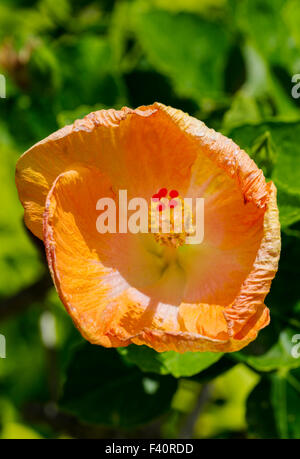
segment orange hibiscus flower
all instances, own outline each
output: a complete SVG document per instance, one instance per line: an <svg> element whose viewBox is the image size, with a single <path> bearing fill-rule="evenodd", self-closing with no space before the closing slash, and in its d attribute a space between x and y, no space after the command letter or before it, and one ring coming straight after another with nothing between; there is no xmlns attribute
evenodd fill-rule
<svg viewBox="0 0 300 459"><path fill-rule="evenodd" d="M83 336L92 343L108 347L125 346L131 343L145 344L159 351L236 351L247 345L269 321L269 311L264 302L277 269L280 250L280 228L274 183L266 183L262 172L249 157L231 140L208 128L201 122L178 110L156 103L133 110L127 108L95 112L53 134L27 151L17 162L16 182L20 198L25 210L25 223L33 233L44 241L49 267L60 298ZM123 232L99 234L95 225L100 213L96 206L99 198L106 197L118 201L118 190L127 190L128 199L138 197L159 202L159 212L164 213L166 206L174 210L183 198L204 198L204 240L199 244L186 244L187 233L160 234Z"/></svg>

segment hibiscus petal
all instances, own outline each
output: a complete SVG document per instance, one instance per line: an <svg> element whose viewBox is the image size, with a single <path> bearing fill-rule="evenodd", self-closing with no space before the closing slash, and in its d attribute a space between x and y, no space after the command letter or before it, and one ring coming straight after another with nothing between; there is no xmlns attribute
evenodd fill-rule
<svg viewBox="0 0 300 459"><path fill-rule="evenodd" d="M280 231L274 184L267 184L262 173L248 155L229 139L208 128L201 122L177 110L157 104L135 110L126 109L96 112L54 134L25 153L18 162L16 179L20 197L25 209L25 223L39 237L43 238L42 225L44 213L44 239L49 264L56 287L65 306L83 335L92 342L106 346L123 346L131 342L148 345L159 351L234 351L246 346L269 321L269 309L263 304L277 269L280 250ZM198 246L183 246L169 253L167 249L157 244L151 234L98 234L96 228L96 202L101 197L111 197L117 202L118 189L128 189L128 198L139 196L149 200L162 186L179 191L181 197L205 197L205 234L203 243Z"/></svg>

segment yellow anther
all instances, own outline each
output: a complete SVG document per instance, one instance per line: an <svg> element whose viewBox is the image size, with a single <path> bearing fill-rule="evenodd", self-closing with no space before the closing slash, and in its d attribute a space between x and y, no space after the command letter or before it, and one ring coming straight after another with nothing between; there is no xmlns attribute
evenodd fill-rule
<svg viewBox="0 0 300 459"><path fill-rule="evenodd" d="M153 233L155 240L162 245L173 248L177 248L184 245L187 237L192 235L194 231L193 224L193 218L192 211L189 206L185 205L184 201L180 196L173 199L167 197L163 198L156 202L151 201L149 212L149 232Z"/></svg>

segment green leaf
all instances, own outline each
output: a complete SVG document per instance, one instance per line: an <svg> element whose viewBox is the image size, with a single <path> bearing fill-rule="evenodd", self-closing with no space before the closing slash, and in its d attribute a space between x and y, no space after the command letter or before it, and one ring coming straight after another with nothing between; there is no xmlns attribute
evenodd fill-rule
<svg viewBox="0 0 300 459"><path fill-rule="evenodd" d="M265 177L271 177L276 161L276 152L274 146L272 142L271 135L269 131L266 132L257 138L254 143L251 150L251 156L259 167L263 170Z"/></svg>
<svg viewBox="0 0 300 459"><path fill-rule="evenodd" d="M39 9L42 15L46 16L56 25L63 25L66 21L70 19L72 10L70 0L62 0L56 5L50 0L41 0L39 3Z"/></svg>
<svg viewBox="0 0 300 459"><path fill-rule="evenodd" d="M293 74L298 73L299 67L299 42L295 34L295 24L299 22L299 7L295 7L292 0L246 0L240 1L232 0L230 4L232 8L231 16L244 39L243 47L247 73L245 89L250 90L252 95L262 97L271 103L272 111L271 115L296 116L298 112L297 103L291 96L292 83L291 78ZM293 15L293 21L289 20Z"/></svg>
<svg viewBox="0 0 300 459"><path fill-rule="evenodd" d="M300 209L299 205L300 193L300 146L299 142L300 130L300 120L291 122L285 121L271 121L259 123L247 124L234 128L230 131L229 135L239 146L247 151L258 163L259 167L265 167L271 178L275 183L278 189L278 202L282 227L286 227L300 220Z"/></svg>
<svg viewBox="0 0 300 459"><path fill-rule="evenodd" d="M300 128L300 120L290 122L286 121L270 121L261 123L245 124L234 129L230 132L230 136L237 142L239 146L247 151L251 156L251 150L260 135L264 135L268 132L271 137L278 156L276 165L271 178L277 183L287 187L288 191L295 193L300 193L300 146L299 142Z"/></svg>
<svg viewBox="0 0 300 459"><path fill-rule="evenodd" d="M300 5L298 0L287 0L283 8L282 13L283 21L289 30L299 50L300 47L300 32L299 28L300 16Z"/></svg>
<svg viewBox="0 0 300 459"><path fill-rule="evenodd" d="M282 18L284 7L287 2L286 0L244 0L242 1L231 2L235 4L234 13L236 22L241 31L254 43L256 48L267 60L273 64L281 65L293 72L297 63L299 55L299 51L294 40L291 40L291 35L288 24ZM293 14L297 13L297 9L293 9Z"/></svg>
<svg viewBox="0 0 300 459"><path fill-rule="evenodd" d="M210 388L210 402L205 405L195 427L195 432L196 436L201 438L214 437L229 432L242 432L246 429L245 408L245 404L249 393L258 382L259 378L258 375L244 365L239 364L224 374L215 379Z"/></svg>
<svg viewBox="0 0 300 459"><path fill-rule="evenodd" d="M136 367L125 365L116 350L103 348L85 343L74 355L67 372L67 378L61 403L62 408L71 412L87 422L103 424L108 426L129 428L133 426L145 423L169 410L172 398L177 388L177 381L170 376L163 376L152 374L143 374Z"/></svg>
<svg viewBox="0 0 300 459"><path fill-rule="evenodd" d="M103 38L92 34L84 36L81 40L68 39L58 48L57 52L59 61L64 63L61 70L63 79L62 89L59 95L59 101L63 110L75 110L79 106L85 105L89 106L100 105L109 107L122 105L125 101L123 83L114 66L112 49L109 42ZM73 78L76 73L78 78Z"/></svg>
<svg viewBox="0 0 300 459"><path fill-rule="evenodd" d="M287 373L281 371L273 375L272 376L271 401L273 406L278 431L281 438L286 439L288 438L293 439L299 438L300 424L300 370L295 370Z"/></svg>
<svg viewBox="0 0 300 459"><path fill-rule="evenodd" d="M279 262L279 268L278 273L273 281L271 290L266 300L266 304L270 307L271 315L271 327L275 317L279 319L281 323L280 326L287 325L297 330L300 330L300 313L299 308L297 308L300 298L299 284L300 272L299 257L300 259L300 241L298 237L291 236L284 233L282 235L282 247L281 256ZM260 334L265 332L271 328L267 326ZM280 330L277 328L277 337Z"/></svg>
<svg viewBox="0 0 300 459"><path fill-rule="evenodd" d="M284 76L283 81L277 78L270 63L261 53L259 49L255 47L251 40L247 40L242 45L242 51L245 63L246 79L242 89L248 96L254 98L258 106L262 118L266 119L272 116L277 115L284 116L285 119L298 116L298 110L295 102L291 97L290 91L291 89L291 77L280 69ZM246 112L242 116L247 117Z"/></svg>
<svg viewBox="0 0 300 459"><path fill-rule="evenodd" d="M300 193L293 193L289 191L289 189L281 184L277 184L277 197L279 205L280 215L280 221L283 228L287 228L287 227L296 223L300 220Z"/></svg>
<svg viewBox="0 0 300 459"><path fill-rule="evenodd" d="M172 14L165 11L153 10L142 10L136 10L136 33L139 41L149 61L157 70L170 78L177 92L180 96L192 98L199 103L206 99L211 99L218 103L224 96L224 86L223 75L230 44L230 36L222 25L207 21L195 15L186 13Z"/></svg>
<svg viewBox="0 0 300 459"><path fill-rule="evenodd" d="M229 357L228 358L225 353L222 358L207 368L203 370L199 373L195 375L190 377L190 380L196 381L200 383L205 383L209 382L222 375L233 368L237 363L235 360Z"/></svg>
<svg viewBox="0 0 300 459"><path fill-rule="evenodd" d="M24 425L25 424L11 422L6 424L5 425L1 433L1 434L0 438L5 439L9 439L13 440L20 439L29 439L34 440L43 438L39 433L28 426Z"/></svg>
<svg viewBox="0 0 300 459"><path fill-rule="evenodd" d="M292 339L295 334L295 331L291 329L286 329L281 332L277 343L270 348L266 353L258 356L248 354L247 351L240 351L234 354L234 358L238 360L246 363L258 371L267 372L279 369L291 369L300 367L300 359L294 358L292 354L292 349L294 345Z"/></svg>
<svg viewBox="0 0 300 459"><path fill-rule="evenodd" d="M198 0L153 0L154 5L162 9L165 9L171 11L186 11L198 13L206 13L210 12L211 13L223 9L226 5L226 0L201 0L201 2Z"/></svg>
<svg viewBox="0 0 300 459"><path fill-rule="evenodd" d="M243 91L239 91L234 97L230 108L225 114L223 120L223 124L222 129L225 131L234 127L245 123L252 122L261 121L261 114L256 101L254 98Z"/></svg>
<svg viewBox="0 0 300 459"><path fill-rule="evenodd" d="M149 347L143 346L130 345L128 348L119 348L119 352L125 359L125 361L135 364L143 371L147 371L162 374L171 374L177 378L182 377L187 377L192 376L202 371L219 360L222 356L222 353L198 352L187 352L183 354L180 354L174 351L159 353Z"/></svg>

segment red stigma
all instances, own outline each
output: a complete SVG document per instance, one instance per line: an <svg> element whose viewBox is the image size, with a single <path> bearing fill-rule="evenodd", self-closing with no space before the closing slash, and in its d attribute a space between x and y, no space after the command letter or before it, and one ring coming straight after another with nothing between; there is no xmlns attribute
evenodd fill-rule
<svg viewBox="0 0 300 459"><path fill-rule="evenodd" d="M176 190L171 190L169 193L169 195L172 199L178 197L179 195L178 191Z"/></svg>
<svg viewBox="0 0 300 459"><path fill-rule="evenodd" d="M159 198L166 197L168 190L165 188L161 188L158 192Z"/></svg>
<svg viewBox="0 0 300 459"><path fill-rule="evenodd" d="M157 193L152 196L152 199L154 202L158 202L160 199L159 193L158 195Z"/></svg>

